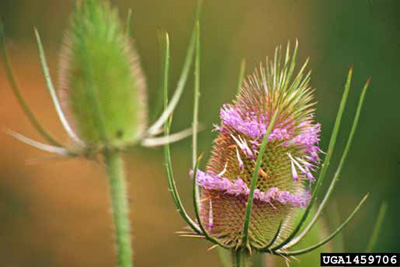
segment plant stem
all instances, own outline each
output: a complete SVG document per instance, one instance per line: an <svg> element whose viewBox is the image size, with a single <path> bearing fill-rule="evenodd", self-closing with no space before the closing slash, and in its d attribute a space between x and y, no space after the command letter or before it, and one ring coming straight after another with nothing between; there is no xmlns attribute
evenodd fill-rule
<svg viewBox="0 0 400 267"><path fill-rule="evenodd" d="M110 187L111 201L115 235L118 259L118 267L133 267L132 258L132 249L130 233L129 204L128 206L127 190L125 178L124 165L121 152L114 150L106 149L103 153Z"/></svg>
<svg viewBox="0 0 400 267"><path fill-rule="evenodd" d="M240 249L233 249L232 252L232 266L235 267L246 267L248 266L249 254L244 249L238 248Z"/></svg>

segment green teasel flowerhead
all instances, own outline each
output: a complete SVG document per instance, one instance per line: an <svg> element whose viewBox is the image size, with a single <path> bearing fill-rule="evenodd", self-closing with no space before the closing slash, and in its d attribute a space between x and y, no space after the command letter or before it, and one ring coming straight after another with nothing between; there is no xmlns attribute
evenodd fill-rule
<svg viewBox="0 0 400 267"><path fill-rule="evenodd" d="M40 142L13 131L7 131L10 135L23 142L38 149L62 156L73 157L82 156L91 160L98 154L108 150L128 151L136 146L153 147L175 142L187 137L193 133L192 129L188 129L166 136L159 136L179 102L185 87L193 60L196 37L196 27L193 31L180 77L171 101L163 112L151 125L147 126L146 84L138 58L129 35L131 11L128 13L127 26L123 27L118 18L118 13L116 9L112 8L108 0L76 0L74 11L63 42L59 73L59 89L54 86L39 32L35 29L40 61L45 81L59 119L65 131L72 142L72 146L66 146L55 137L47 131L36 116L23 96L15 77L6 50L6 41L2 23L0 21L0 54L5 72L12 89L24 112L33 126L47 142ZM165 66L163 81L168 81L169 67L169 38L167 33L163 62Z"/></svg>
<svg viewBox="0 0 400 267"><path fill-rule="evenodd" d="M315 180L313 174L318 166L320 149L318 145L320 132L320 124L314 122L314 109L313 90L310 86L310 73L305 72L307 61L296 75L294 72L297 44L291 57L289 45L284 56L279 46L272 61L267 60L265 68L261 65L259 70L245 80L236 100L231 104L224 105L220 111L220 125L215 126L218 136L215 141L211 157L204 172L197 169L195 182L202 188L200 199L200 218L209 235L218 239L223 245L238 247L242 245L243 237L243 228L253 175L263 139L274 115L276 115L262 159L255 190L248 234L248 245L252 248L263 248L275 239L279 242L288 237L293 229L296 211L307 207L310 200L310 186ZM279 236L275 236L280 226Z"/></svg>
<svg viewBox="0 0 400 267"><path fill-rule="evenodd" d="M111 7L109 1L95 0L82 0L77 2L71 21L64 40L61 56L59 78L59 86L61 102L68 116L73 118L72 123L79 137L90 146L100 146L104 145L119 146L134 142L143 135L146 125L146 87L140 64L132 42L119 20L117 10Z"/></svg>

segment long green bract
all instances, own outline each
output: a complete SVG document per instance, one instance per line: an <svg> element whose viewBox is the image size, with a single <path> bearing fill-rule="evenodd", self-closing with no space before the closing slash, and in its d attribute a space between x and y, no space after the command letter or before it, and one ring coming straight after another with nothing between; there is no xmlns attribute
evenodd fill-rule
<svg viewBox="0 0 400 267"><path fill-rule="evenodd" d="M164 156L166 163L167 177L168 187L180 215L192 229L194 231L201 236L202 232L201 231L194 221L189 216L184 208L177 189L173 173L170 148L168 143L164 148ZM163 75L162 86L164 93L164 106L167 107L168 105L168 76L169 72L170 50L169 37L166 32L164 40L163 61ZM168 136L170 132L171 120L170 120L164 125L165 136Z"/></svg>
<svg viewBox="0 0 400 267"><path fill-rule="evenodd" d="M72 129L61 107L61 105L56 93L55 88L52 81L47 62L44 50L40 36L36 28L35 30L35 34L37 42L39 53L40 60L47 87L53 102L56 111L61 123L69 136L72 139L79 144L83 145L83 143L78 137Z"/></svg>
<svg viewBox="0 0 400 267"><path fill-rule="evenodd" d="M284 246L292 240L300 230L307 218L316 200L323 181L325 177L332 155L336 142L340 126L347 100L350 89L351 79L353 70L354 69L350 68L346 82L345 87L336 118L333 129L328 148L327 154L325 159L318 179L311 198L310 202L303 215L301 219L295 228L292 232L283 242L276 246L272 248L272 251L278 250Z"/></svg>
<svg viewBox="0 0 400 267"><path fill-rule="evenodd" d="M254 196L254 193L259 175L259 170L261 166L265 150L268 142L268 138L273 128L279 110L276 110L275 113L272 118L268 127L265 135L263 139L257 159L251 182L250 192L248 198L247 205L244 222L243 230L243 234L242 245L246 247L248 239L248 234L252 209Z"/></svg>

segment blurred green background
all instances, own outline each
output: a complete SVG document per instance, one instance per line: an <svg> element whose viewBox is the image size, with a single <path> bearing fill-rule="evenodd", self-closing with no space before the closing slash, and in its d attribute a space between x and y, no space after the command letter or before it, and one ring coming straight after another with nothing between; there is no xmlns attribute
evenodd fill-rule
<svg viewBox="0 0 400 267"><path fill-rule="evenodd" d="M322 149L326 150L348 69L352 64L355 70L352 90L336 152L341 152L351 124L362 85L369 76L372 80L354 143L333 198L339 211L339 216L343 221L366 191L371 193L368 203L346 229L343 236L345 252L362 252L366 247L382 201L388 201L388 210L376 250L382 252L395 252L400 250L399 204L400 200L400 107L400 0L309 1L291 0L272 1L204 0L202 22L202 87L200 120L207 129L200 134L200 151L209 152L214 135L211 124L218 122L219 106L234 99L240 62L244 57L247 61L247 73L251 73L266 56L272 57L274 46L299 39L299 64L310 56L312 72L312 85L316 88L317 120L322 123ZM20 143L1 133L0 141L0 266L114 266L110 208L108 202L106 180L100 165L82 160L59 160ZM176 211L168 191L163 166L162 148L148 150L140 149L127 156L134 237L136 266L219 266L216 252L207 250L211 243L179 237L174 232L181 230L185 225ZM9 52L14 68L24 93L39 117L57 136L64 136L47 94L34 41L33 27L40 29L54 79L57 75L58 53L73 1L57 0L0 0L0 13L7 31ZM124 21L129 7L133 10L132 34L147 78L151 119L157 114L160 95L160 43L158 37L161 30L170 32L172 51L171 88L175 85L181 69L193 22L195 0L142 1L128 0L114 0L114 5L119 7L121 17ZM0 69L0 124L2 128L10 128L33 138L39 138L21 111ZM190 139L173 145L173 159L177 181L184 201L190 208ZM174 130L183 129L191 123L192 87L190 82L174 117Z"/></svg>

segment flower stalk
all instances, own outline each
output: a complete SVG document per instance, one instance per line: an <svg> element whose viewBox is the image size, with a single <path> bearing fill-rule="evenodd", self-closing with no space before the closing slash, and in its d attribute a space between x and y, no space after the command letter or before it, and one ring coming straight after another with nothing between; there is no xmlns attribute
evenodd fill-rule
<svg viewBox="0 0 400 267"><path fill-rule="evenodd" d="M232 252L232 266L235 267L247 267L250 257L249 252L243 249L233 249Z"/></svg>
<svg viewBox="0 0 400 267"><path fill-rule="evenodd" d="M128 194L127 190L123 159L120 151L109 149L104 150L104 158L105 166L108 177L109 187L111 199L112 210L117 250L118 260L118 266L125 267L132 267L132 248L129 212Z"/></svg>

